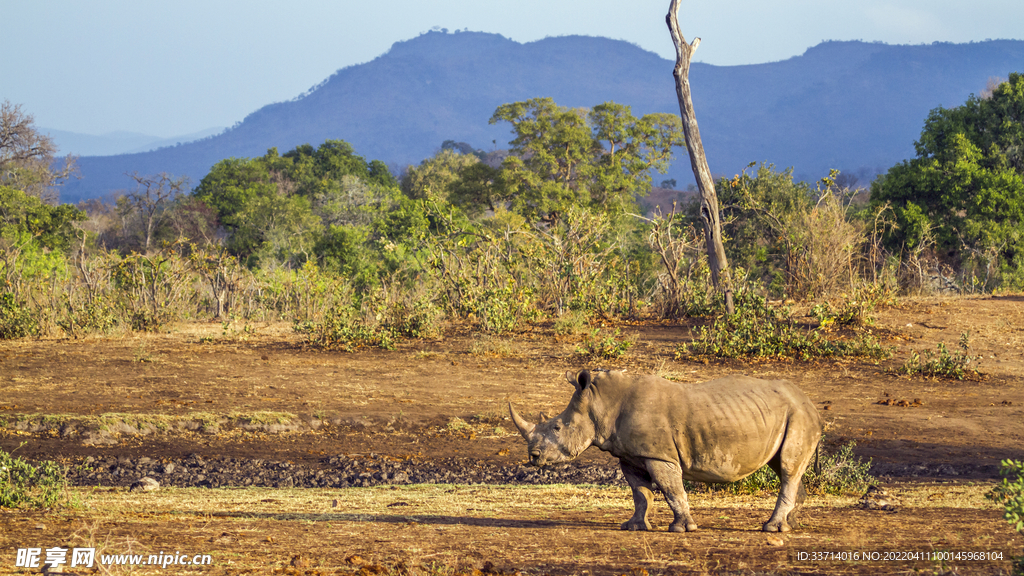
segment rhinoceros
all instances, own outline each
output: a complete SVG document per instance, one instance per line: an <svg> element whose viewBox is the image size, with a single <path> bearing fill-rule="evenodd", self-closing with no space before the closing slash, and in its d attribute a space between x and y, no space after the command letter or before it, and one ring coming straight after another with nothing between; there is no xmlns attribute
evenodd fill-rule
<svg viewBox="0 0 1024 576"><path fill-rule="evenodd" d="M694 531L698 527L691 516L683 479L704 482L730 482L739 480L767 464L778 474L781 486L774 512L761 529L767 532L786 532L796 527L798 510L807 495L801 479L819 444L823 428L819 413L809 398L792 383L731 376L696 384L677 383L652 375L628 375L623 371L582 371L577 374L566 372L566 379L577 389L563 413L534 425L520 416L509 402L509 410L516 427L527 442L530 465L541 466L573 460L592 445L617 457L625 478L631 488L635 507L634 515L620 526L625 530L651 530L647 516L655 487L662 491L675 517L668 529L673 532Z"/></svg>

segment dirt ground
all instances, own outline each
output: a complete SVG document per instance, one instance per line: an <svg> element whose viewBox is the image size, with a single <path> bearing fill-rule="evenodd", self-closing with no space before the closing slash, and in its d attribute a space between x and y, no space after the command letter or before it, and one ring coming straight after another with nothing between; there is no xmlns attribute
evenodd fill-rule
<svg viewBox="0 0 1024 576"><path fill-rule="evenodd" d="M695 362L674 360L675 346L691 337L688 323L647 323L615 326L636 341L628 355L613 361L589 361L578 356L579 337L561 336L545 325L510 337L489 337L451 326L443 339L404 342L394 351L325 352L307 349L287 325L213 322L171 326L167 333L0 342L0 429L0 448L30 459L53 459L74 465L87 457L175 458L191 454L320 463L326 455L365 455L424 463L454 456L509 466L524 461L525 447L504 414L509 399L529 418L561 412L572 391L561 374L584 367L624 368L690 383L736 373L793 380L821 407L832 446L854 439L858 456L871 458L888 482L993 482L1000 459L1024 459L1024 296L908 300L877 312L873 332L897 352L887 361L757 362ZM465 521L459 516L419 523L444 528L448 545L509 537L522 546L540 545L553 538L594 539L606 547L634 550L637 536L613 531L616 525L575 512L548 522L509 517L484 523ZM656 542L670 547L713 547L719 563L677 565L681 571L760 571L776 569L771 554L730 555L729 537L762 542L754 512L750 518L689 536L651 534L647 556L657 557ZM863 529L903 530L925 543L928 534L970 534L974 525L984 535L1010 543L1014 537L994 507L945 513L940 509L893 515ZM935 350L940 341L953 350L963 332L969 332L972 353L981 356L981 379L963 382L892 375L913 351ZM505 565L525 571L596 573L630 569L629 561L576 565L571 557L540 562L504 555ZM852 547L849 510L830 519L822 512L810 532L820 544ZM221 422L192 431L178 427L112 431L103 423L133 418L140 422ZM341 531L333 541L338 550L362 548L373 535L361 530ZM36 519L27 512L4 512L0 517L4 530ZM179 530L182 519L170 516L152 538L160 539ZM696 511L710 519L734 514L722 507ZM787 570L819 574L821 567L787 564ZM131 530L112 519L96 530ZM244 430L224 422L257 422L265 425ZM603 462L609 458L592 448L583 458ZM7 539L0 566L2 572L13 544ZM61 429L69 420L79 424L78 433ZM302 423L297 427L272 425L293 420ZM292 522L293 530L309 530L302 522ZM654 572L656 564L631 564ZM625 490L616 493L628 504Z"/></svg>

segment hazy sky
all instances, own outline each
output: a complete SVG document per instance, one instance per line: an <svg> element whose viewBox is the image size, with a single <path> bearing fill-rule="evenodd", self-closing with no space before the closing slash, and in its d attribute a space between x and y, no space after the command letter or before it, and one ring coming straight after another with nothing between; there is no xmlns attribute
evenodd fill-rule
<svg viewBox="0 0 1024 576"><path fill-rule="evenodd" d="M553 36L580 34L627 40L667 58L675 58L664 20L669 0L522 0L504 3L491 0L271 1L176 0L172 2L93 0L0 0L3 29L0 39L0 100L7 99L34 115L38 126L94 134L123 130L168 137L235 123L265 104L293 98L343 67L369 61L388 50L394 42L409 39L435 27L498 33L521 43ZM683 0L680 22L686 37L703 37L695 60L722 66L789 59L823 40L859 40L903 44L1024 38L1024 0Z"/></svg>

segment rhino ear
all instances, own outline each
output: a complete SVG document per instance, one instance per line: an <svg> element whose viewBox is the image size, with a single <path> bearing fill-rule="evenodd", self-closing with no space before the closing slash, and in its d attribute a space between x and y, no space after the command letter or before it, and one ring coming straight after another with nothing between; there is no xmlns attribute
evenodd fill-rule
<svg viewBox="0 0 1024 576"><path fill-rule="evenodd" d="M541 412L540 411L539 416L542 422L547 420L550 418L549 417L545 412Z"/></svg>
<svg viewBox="0 0 1024 576"><path fill-rule="evenodd" d="M592 383L592 375L588 370L584 369L576 376L576 381L575 385L578 391L582 392L584 390Z"/></svg>

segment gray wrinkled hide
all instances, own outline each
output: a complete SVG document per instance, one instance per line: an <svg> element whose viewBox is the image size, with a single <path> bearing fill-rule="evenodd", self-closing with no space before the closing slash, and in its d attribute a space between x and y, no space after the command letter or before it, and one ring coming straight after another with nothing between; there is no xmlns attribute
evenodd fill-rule
<svg viewBox="0 0 1024 576"><path fill-rule="evenodd" d="M762 527L764 531L786 531L796 527L797 511L806 496L801 479L820 442L822 424L815 406L805 394L788 381L769 381L734 375L698 384L681 384L651 375L629 375L621 371L598 371L593 374L585 370L576 375L567 372L566 379L577 389L564 412L537 425L527 422L509 405L513 420L528 444L530 463L539 466L572 460L592 445L617 457L634 497L635 513L621 528L629 530L650 530L647 514L655 488L663 492L675 516L670 531L696 531L682 481L727 482L739 480L767 464L780 476L781 488L773 515Z"/></svg>

